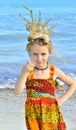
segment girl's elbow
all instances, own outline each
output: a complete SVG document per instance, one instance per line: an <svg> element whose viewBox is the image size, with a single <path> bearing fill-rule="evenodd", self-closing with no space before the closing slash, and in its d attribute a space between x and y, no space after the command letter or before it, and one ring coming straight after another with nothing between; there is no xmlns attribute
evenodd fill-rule
<svg viewBox="0 0 76 130"><path fill-rule="evenodd" d="M74 81L72 85L74 89L75 91L76 89L76 82Z"/></svg>

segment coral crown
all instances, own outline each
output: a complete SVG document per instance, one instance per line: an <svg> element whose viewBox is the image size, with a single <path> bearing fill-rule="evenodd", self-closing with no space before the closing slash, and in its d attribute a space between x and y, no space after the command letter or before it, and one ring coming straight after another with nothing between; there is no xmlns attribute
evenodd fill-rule
<svg viewBox="0 0 76 130"><path fill-rule="evenodd" d="M30 32L30 34L28 38L28 41L30 41L34 39L40 37L38 38L43 38L47 44L50 40L50 35L54 33L53 29L55 25L52 25L49 29L48 27L48 23L53 19L51 18L49 19L42 25L41 21L42 22L41 16L41 12L39 12L39 19L37 24L34 19L32 10L28 9L27 7L23 5L24 8L30 12L31 17L32 21L31 22L27 20L27 19L20 14L20 18L21 17L24 19L26 27L26 30Z"/></svg>

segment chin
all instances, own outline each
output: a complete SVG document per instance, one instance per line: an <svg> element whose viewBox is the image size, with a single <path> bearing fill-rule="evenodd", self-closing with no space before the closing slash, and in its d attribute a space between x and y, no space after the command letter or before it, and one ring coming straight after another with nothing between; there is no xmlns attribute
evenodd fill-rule
<svg viewBox="0 0 76 130"><path fill-rule="evenodd" d="M37 64L37 67L42 68L45 66L43 64L39 64L38 66Z"/></svg>

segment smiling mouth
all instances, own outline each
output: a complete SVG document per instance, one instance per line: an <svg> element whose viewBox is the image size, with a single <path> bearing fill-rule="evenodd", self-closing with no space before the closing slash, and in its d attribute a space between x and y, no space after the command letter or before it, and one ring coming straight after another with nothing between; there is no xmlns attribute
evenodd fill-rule
<svg viewBox="0 0 76 130"><path fill-rule="evenodd" d="M42 62L38 62L38 64L42 64Z"/></svg>

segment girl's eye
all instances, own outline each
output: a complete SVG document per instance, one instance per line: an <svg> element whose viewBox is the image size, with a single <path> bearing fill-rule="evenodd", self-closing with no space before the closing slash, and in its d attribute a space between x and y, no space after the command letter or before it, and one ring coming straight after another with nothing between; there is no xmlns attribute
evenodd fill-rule
<svg viewBox="0 0 76 130"><path fill-rule="evenodd" d="M41 53L41 56L45 56L47 54L45 53ZM38 56L38 54L37 53L33 53L33 55Z"/></svg>
<svg viewBox="0 0 76 130"><path fill-rule="evenodd" d="M37 55L37 53L33 53L33 55Z"/></svg>
<svg viewBox="0 0 76 130"><path fill-rule="evenodd" d="M47 53L42 53L42 56L45 56L46 54Z"/></svg>

